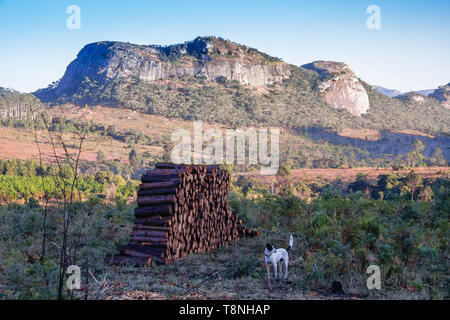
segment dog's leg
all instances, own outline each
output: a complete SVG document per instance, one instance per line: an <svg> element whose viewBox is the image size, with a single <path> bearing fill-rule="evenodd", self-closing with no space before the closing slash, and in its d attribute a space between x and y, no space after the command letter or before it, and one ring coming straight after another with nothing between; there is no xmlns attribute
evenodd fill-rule
<svg viewBox="0 0 450 320"><path fill-rule="evenodd" d="M268 280L268 284L270 290L271 288L270 273L270 271L269 264L266 264L267 270Z"/></svg>
<svg viewBox="0 0 450 320"><path fill-rule="evenodd" d="M277 269L277 263L275 263L277 262L273 263L274 274L275 280L278 278Z"/></svg>
<svg viewBox="0 0 450 320"><path fill-rule="evenodd" d="M278 276L277 279L280 280L282 278L283 264L281 260L277 265L278 272Z"/></svg>
<svg viewBox="0 0 450 320"><path fill-rule="evenodd" d="M285 264L285 274L284 279L286 280L288 276L288 260L286 259L284 266Z"/></svg>

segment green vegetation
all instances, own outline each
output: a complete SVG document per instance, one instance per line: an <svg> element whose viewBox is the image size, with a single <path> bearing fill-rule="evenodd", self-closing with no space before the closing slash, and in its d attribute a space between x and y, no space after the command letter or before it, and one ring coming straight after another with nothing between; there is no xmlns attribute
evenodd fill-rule
<svg viewBox="0 0 450 320"><path fill-rule="evenodd" d="M57 293L61 243L63 243L64 225L60 222L63 208L54 206L43 207L34 202L27 205L18 205L0 206L0 285L2 289L0 293L0 299L57 299ZM107 254L117 254L117 247L122 243L126 242L130 229L125 226L130 225L133 215L129 207L121 208L107 204L100 198L92 198L87 202L74 204L75 214L71 215L71 224L67 233L68 263L80 266L83 285L89 287L96 284L88 272L95 272L104 268ZM63 290L62 299L73 299L73 292Z"/></svg>
<svg viewBox="0 0 450 320"><path fill-rule="evenodd" d="M15 119L10 117L0 121L0 126L6 127L45 130L49 130L50 132L67 133L82 131L88 132L90 134L96 134L105 137L110 137L115 140L131 144L158 145L165 145L166 142L157 137L151 137L135 129L129 129L125 131L118 131L115 125L105 126L91 121L87 122L82 119L70 119L60 116L49 117L48 112L44 111L38 119ZM49 127L46 128L44 121L41 117L45 118Z"/></svg>
<svg viewBox="0 0 450 320"><path fill-rule="evenodd" d="M361 277L370 263L379 265L382 271L384 290L409 290L430 298L448 298L449 294L446 276L449 234L450 194L450 181L447 176L436 180L421 179L413 171L405 176L395 175L381 176L375 185L368 183L362 174L346 188L339 182L319 186L314 184L292 183L288 179L282 183L281 191L274 195L260 186L249 186L241 178L230 197L233 210L237 211L247 226L287 234L291 232L297 235L294 250L295 256L303 261L300 266L302 275L299 284L305 288L321 286L328 287L333 280L339 280L348 285ZM260 267L254 267L250 273L257 271L263 273ZM305 197L305 189L310 191ZM359 290L364 290L360 284Z"/></svg>
<svg viewBox="0 0 450 320"><path fill-rule="evenodd" d="M179 298L196 284L201 284L207 275L218 272L221 277L195 291L207 298L311 298L318 291L325 295L332 281L341 281L346 292L360 297L379 298L394 298L449 299L447 268L450 202L450 181L448 175L435 179L422 179L411 172L406 175L395 174L380 177L376 183L369 183L361 173L354 182L347 186L338 181L327 183L293 181L288 177L277 179L278 186L258 185L241 176L233 185L229 200L233 210L247 226L262 231L261 237L244 240L211 253L192 256L165 266L137 267L130 265L112 266L108 264L108 256L117 253L121 245L127 243L133 221L133 207L119 201L114 204L109 203L100 196L91 197L86 201L73 203L70 227L68 231L68 263L81 266L83 290L72 292L64 289L62 299L104 299L109 296L120 296L126 292L136 290L152 291L166 298ZM23 205L14 204L0 205L0 297L26 299L56 299L60 243L64 234L60 218L64 207L50 205L46 206L31 201ZM291 257L288 283L276 283L276 290L268 291L265 284L266 274L261 254L266 242L271 241L277 246L285 246L290 232L295 236ZM372 263L381 267L383 291L368 291L366 285L366 267ZM99 183L113 182L118 177L104 172L95 176ZM93 278L106 280L107 285L98 284ZM128 196L136 191L129 189Z"/></svg>
<svg viewBox="0 0 450 320"><path fill-rule="evenodd" d="M434 151L432 156L430 157L430 161L432 165L442 166L446 166L447 164L447 162L445 158L442 150L440 147L436 147Z"/></svg>
<svg viewBox="0 0 450 320"><path fill-rule="evenodd" d="M14 90L0 87L0 123L17 120L28 121L33 119L33 114L35 111L42 110L44 106L43 105L38 98L31 94L21 93Z"/></svg>
<svg viewBox="0 0 450 320"><path fill-rule="evenodd" d="M156 53L159 59L162 61L174 63L178 63L181 58L189 58L191 59L202 58L207 43L211 43L214 45L208 48L208 56L211 57L217 56L236 59L241 58L243 54L247 56L251 59L256 59L258 62L270 64L282 62L279 58L273 57L261 52L254 48L232 42L233 41L226 40L220 37L209 36L207 37L198 37L192 41L190 41L183 43L166 46L154 46L158 49ZM189 56L185 56L186 52Z"/></svg>
<svg viewBox="0 0 450 320"><path fill-rule="evenodd" d="M52 165L42 165L34 160L0 160L0 298L40 299L105 298L104 291L96 287L95 276L108 277L115 292L139 289L158 291L175 298L206 273L220 272L223 281L208 293L226 291L240 297L265 298L265 272L260 255L267 240L283 246L290 232L296 235L290 272L291 283L285 286L287 292L273 298L293 297L326 287L334 280L342 281L346 290L356 290L358 294L374 297L365 286L365 270L370 263L381 267L384 290L380 295L440 299L449 297L447 269L450 203L450 182L447 172L437 179L424 178L414 173L381 175L374 184L362 174L346 186L339 180L327 183L291 180L290 168L303 167L330 168L361 166L405 166L446 165L444 151L437 146L430 157L424 156L425 146L421 140L416 140L411 151L393 158L372 159L367 151L359 148L312 140L298 128L314 126L335 128L412 129L430 133L442 132L449 134L450 113L430 98L424 104L388 99L366 85L372 106L364 117L353 117L348 112L334 109L326 104L315 89L319 80L317 73L292 66L292 76L281 84L272 85L263 93L221 77L213 82L200 78L173 79L174 83L158 84L139 81L119 81L102 84L86 80L76 93L57 101L116 106L167 117L223 123L229 126L271 125L285 127L280 153L282 165L273 185L258 184L241 176L233 183L229 198L231 206L247 226L262 231L261 238L244 240L235 245L166 266L154 266L150 269L133 269L129 266L111 267L106 259L127 242L133 219L133 206L128 203L134 198L138 182L130 178L149 163L149 157L139 152L139 145L163 146L167 158L171 144L162 138L150 136L133 129L121 131L114 127L59 117L50 118L44 111L42 119L35 119L32 111L43 107L33 96L0 89L0 126L46 130L50 134L76 132L126 142L129 162L107 161L102 150L97 151L96 162L82 163L66 151L64 160ZM76 264L82 268L83 291L70 292L63 288L66 266ZM124 273L146 272L153 281L137 284ZM176 59L176 50L167 53L167 59ZM228 166L227 169L238 171L243 168ZM175 284L171 287L165 277L171 278Z"/></svg>
<svg viewBox="0 0 450 320"><path fill-rule="evenodd" d="M429 158L423 157L423 147L405 155L380 154L377 150L369 152L365 149L347 144L336 144L309 138L306 129L311 126L315 126L340 130L346 128L369 128L379 130L416 130L429 133L448 132L450 120L450 111L444 108L434 99L428 98L421 104L414 102L388 98L364 84L369 95L371 106L369 113L361 117L354 117L345 111L331 108L321 97L316 89L319 79L318 74L306 69L292 66L292 76L281 84L272 85L263 93L222 77L210 82L200 78L175 78L169 84L151 83L135 79L130 81L122 80L102 84L86 79L74 94L59 98L56 103L73 102L80 105L102 105L127 108L141 112L188 120L198 120L223 123L231 127L240 127L264 125L280 126L286 129L282 134L285 139L281 145L281 163L294 168L307 167L311 168L373 166L391 166L395 164L408 166L429 165L447 165L443 149L438 147ZM163 147L165 153L161 158L168 159L171 143L166 137L148 135L135 129L119 130L113 125L105 125L57 116L51 118L44 112L51 131L62 133L84 130L102 137L106 137L129 144L129 148L138 150L138 145L149 145ZM0 125L10 127L33 128L33 121L25 117L15 117L11 115L0 121ZM14 97L3 103L3 108L11 109L14 104L10 101L20 101L26 99L19 94L14 93ZM38 129L46 129L41 119L34 119L34 126ZM142 154L146 161L159 160ZM112 168L116 165L111 163L108 167ZM0 111L3 102L0 98ZM382 148L389 152L390 147ZM253 168L245 167L237 170Z"/></svg>
<svg viewBox="0 0 450 320"><path fill-rule="evenodd" d="M416 130L428 133L449 132L450 111L440 106L437 100L429 98L424 104L388 98L365 84L369 96L371 107L368 113L362 117L351 116L347 111L331 108L322 98L316 88L320 79L316 72L291 65L292 72L290 78L285 80L281 85L275 84L269 87L265 94L257 93L255 89L244 86L235 81L229 81L220 77L215 81L206 81L200 78L174 78L173 83L163 84L151 83L137 79L112 81L104 85L86 78L77 91L69 96L63 96L55 101L59 103L71 102L81 105L94 105L117 106L172 118L224 123L232 127L256 125L269 125L280 126L288 129L315 126L338 129L349 128L368 128L380 130Z"/></svg>
<svg viewBox="0 0 450 320"><path fill-rule="evenodd" d="M444 108L439 104L438 100L426 97L424 103L418 103L414 101L403 101L396 99L391 99L384 95L378 92L369 85L363 82L369 97L370 103L370 108L368 114L363 116L364 120L367 121L367 127L382 130L416 130L431 134L440 132L445 133L449 133L450 128L448 124L450 115L450 110Z"/></svg>
<svg viewBox="0 0 450 320"><path fill-rule="evenodd" d="M20 200L26 203L32 202L37 203L45 198L52 199L63 199L64 196L68 196L69 188L66 188L66 195L63 194L64 186L69 186L70 182L74 175L72 168L64 163L60 169L53 165L43 165L42 167L34 160L23 161L21 160L0 160L0 199L7 203L14 202ZM138 181L133 180L125 181L121 176L115 175L110 171L99 171L95 174L81 174L75 183L74 190L80 199L87 199L92 196L103 194L112 187L115 189L114 195L116 198L127 199L134 196L134 194L137 189Z"/></svg>
<svg viewBox="0 0 450 320"><path fill-rule="evenodd" d="M240 127L264 125L280 126L286 129L282 134L285 139L281 145L281 162L294 168L305 167L324 168L328 167L391 166L396 162L409 166L426 165L446 165L443 149L438 149L435 157L419 159L424 149L409 154L405 158L401 153L396 160L394 155L369 152L365 149L347 144L332 144L320 139L313 140L309 137L305 128L312 126L331 128L339 130L346 128L386 130L417 130L430 133L447 132L450 121L450 112L433 99L426 99L426 105L386 98L366 84L371 103L370 112L362 117L351 116L348 112L331 108L321 97L316 88L319 78L316 72L292 66L292 76L281 84L272 85L265 94L258 93L253 89L222 77L213 82L198 78L174 78L172 82L165 84L150 83L136 79L130 81L122 80L99 84L86 78L78 92L60 98L57 103L72 102L81 105L103 105L129 108L136 111L192 121L197 120L223 123L231 127ZM150 136L135 130L119 131L113 126L106 127L95 123L84 124L91 132L133 145L149 145L162 146L165 151L164 158L169 157L171 142L161 137ZM72 120L56 117L51 122L51 129L60 132L68 132L83 125Z"/></svg>
<svg viewBox="0 0 450 320"><path fill-rule="evenodd" d="M289 166L285 165L281 165L278 171L278 175L283 176L281 177L286 177L290 175L291 174L291 170Z"/></svg>

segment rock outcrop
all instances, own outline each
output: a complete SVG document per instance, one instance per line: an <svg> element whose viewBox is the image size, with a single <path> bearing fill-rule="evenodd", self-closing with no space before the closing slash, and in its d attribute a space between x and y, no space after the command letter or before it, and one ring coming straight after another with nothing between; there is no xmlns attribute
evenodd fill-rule
<svg viewBox="0 0 450 320"><path fill-rule="evenodd" d="M426 96L418 93L416 92L409 92L397 96L394 98L405 102L414 102L420 104L424 103L426 98Z"/></svg>
<svg viewBox="0 0 450 320"><path fill-rule="evenodd" d="M261 53L254 49L215 37L199 37L194 40L186 43L168 46L140 45L118 42L99 42L86 45L79 53L77 57L68 67L62 79L56 85L37 91L36 95L42 98L49 94L49 90L56 97L72 94L85 78L103 83L111 80L127 78L131 79L135 78L147 81L153 81L169 79L175 77L202 77L210 81L222 76L230 80L236 80L243 84L255 86L262 86L278 82L289 77L290 73L289 65L276 58Z"/></svg>
<svg viewBox="0 0 450 320"><path fill-rule="evenodd" d="M450 83L447 84L443 86L441 86L432 93L429 96L439 100L442 106L448 109L450 109Z"/></svg>
<svg viewBox="0 0 450 320"><path fill-rule="evenodd" d="M356 76L349 66L342 62L322 61L317 61L301 66L304 68L315 71L321 76L321 81L318 88L324 95L324 99L333 107L339 109L347 109L352 115L359 116L366 113L370 107L368 95L363 85Z"/></svg>

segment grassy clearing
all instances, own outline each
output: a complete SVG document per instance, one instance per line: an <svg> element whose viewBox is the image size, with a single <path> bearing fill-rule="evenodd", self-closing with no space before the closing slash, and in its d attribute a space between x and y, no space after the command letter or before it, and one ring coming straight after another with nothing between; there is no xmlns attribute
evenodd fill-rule
<svg viewBox="0 0 450 320"><path fill-rule="evenodd" d="M244 239L210 253L193 255L166 265L136 266L126 265L114 266L107 264L107 256L117 253L119 248L127 243L133 221L133 207L121 202L114 205L98 198L74 205L68 244L69 263L80 265L82 272L82 290L75 292L64 291L64 299L181 299L185 298L226 299L449 299L448 282L450 183L446 175L436 179L422 179L411 171L408 175L396 174L382 176L374 183L369 183L362 174L349 186L336 182L325 184L300 184L287 178L275 189L268 186L264 189L241 179L234 182L229 199L230 205L247 226L261 231L261 237ZM61 207L47 207L46 244L42 245L44 208L33 201L25 205L12 204L0 207L0 297L6 299L55 299L55 283L61 239ZM290 232L295 235L294 246L291 252L288 282L278 281L269 291L263 253L266 242L271 242L277 247L286 247ZM369 291L366 286L366 269L371 264L379 265L382 275L382 289ZM330 289L333 281L340 281L346 295L333 295Z"/></svg>
<svg viewBox="0 0 450 320"><path fill-rule="evenodd" d="M366 273L355 274L343 284L346 295L333 295L330 290L331 282L327 284L319 284L311 286L310 281L311 274L305 270L304 256L307 251L306 242L296 237L294 247L290 253L291 257L288 281L278 280L272 282L273 288L269 289L267 285L267 278L263 252L266 239L270 239L278 246L287 246L288 232L263 232L259 238L247 238L211 253L191 255L185 259L176 261L168 265L153 265L150 269L146 266L136 268L130 265L110 268L106 273L110 288L100 298L113 299L349 299L353 298L366 299L424 299L429 296L425 293L419 293L408 289L371 291L366 288Z"/></svg>

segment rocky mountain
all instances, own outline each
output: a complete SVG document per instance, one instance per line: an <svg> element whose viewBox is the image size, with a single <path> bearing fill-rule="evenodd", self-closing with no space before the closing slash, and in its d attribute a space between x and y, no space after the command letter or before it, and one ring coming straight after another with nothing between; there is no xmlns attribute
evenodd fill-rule
<svg viewBox="0 0 450 320"><path fill-rule="evenodd" d="M315 71L321 76L321 82L318 87L321 93L323 93L326 101L333 107L339 109L345 109L355 116L360 116L363 114L367 113L370 106L368 95L363 85L356 76L349 66L342 62L322 61L317 61L301 66L304 68Z"/></svg>
<svg viewBox="0 0 450 320"><path fill-rule="evenodd" d="M348 65L341 62L317 61L298 67L249 47L216 37L199 37L191 41L170 46L138 45L120 42L100 42L87 45L80 51L77 57L68 67L63 77L49 86L34 93L42 101L52 105L58 103L70 103L81 106L103 106L127 108L144 113L187 120L198 120L223 123L231 126L272 125L288 128L315 126L339 129L346 128L369 128L377 130L414 130L428 133L449 132L450 112L435 98L422 96L391 99L357 77ZM445 87L443 91L439 97L445 97Z"/></svg>
<svg viewBox="0 0 450 320"><path fill-rule="evenodd" d="M170 126L179 126L179 119L189 122L193 120L219 124L232 128L254 126L275 126L282 129L284 145L283 157L300 166L316 161L336 165L348 162L358 166L370 162L372 157L393 159L410 150L417 139L425 141L427 155L433 155L439 145L445 157L449 160L450 130L450 110L447 106L449 85L441 87L428 96L417 93L404 94L391 98L357 77L346 63L331 61L317 61L301 66L292 65L251 48L218 38L201 36L192 41L170 46L138 45L120 42L101 42L86 45L69 66L61 79L31 95L4 89L0 90L0 124L13 132L30 126L30 107L43 108L65 103L61 108L78 108L84 112L98 112L96 119L103 119L103 110L111 110L111 117L92 127L103 135L108 135L119 142L128 144L143 143L145 147L160 148L150 156L161 155L161 148L166 150L169 144L165 138L154 139L154 122L163 119ZM69 120L56 117L52 121L54 130L69 130L73 124ZM117 121L130 118L130 114L137 118L132 121L126 120L126 127L116 128ZM56 112L59 108L48 108L47 113Z"/></svg>
<svg viewBox="0 0 450 320"><path fill-rule="evenodd" d="M87 45L80 52L75 60L70 64L61 80L52 84L48 88L39 90L35 93L42 101L51 102L62 97L66 99L78 93L83 82L87 79L100 85L107 85L110 81L133 80L138 80L150 83L160 81L184 78L199 78L212 81L222 78L232 81L237 81L243 85L262 87L280 83L289 78L293 67L276 58L269 56L254 49L215 37L198 37L192 41L163 47L152 45L145 46L119 42L100 42ZM321 76L321 83L317 87L325 101L333 108L348 110L352 115L359 116L367 112L370 106L367 94L363 86L347 64L327 61L318 61L303 66L303 68L315 71Z"/></svg>
<svg viewBox="0 0 450 320"><path fill-rule="evenodd" d="M213 37L199 37L191 41L171 46L140 45L118 42L99 42L86 45L79 53L77 57L68 67L62 79L55 86L36 92L36 95L45 100L50 100L55 97L73 94L85 78L102 83L119 79L135 78L146 81L167 80L176 77L203 77L208 80L214 80L221 77L231 80L236 80L243 84L254 86L263 86L278 82L289 77L290 73L289 65L276 58L271 57L251 48Z"/></svg>
<svg viewBox="0 0 450 320"><path fill-rule="evenodd" d="M381 86L375 86L374 84L373 88L379 92L391 98L402 94L402 92L398 90L394 89L388 89Z"/></svg>

